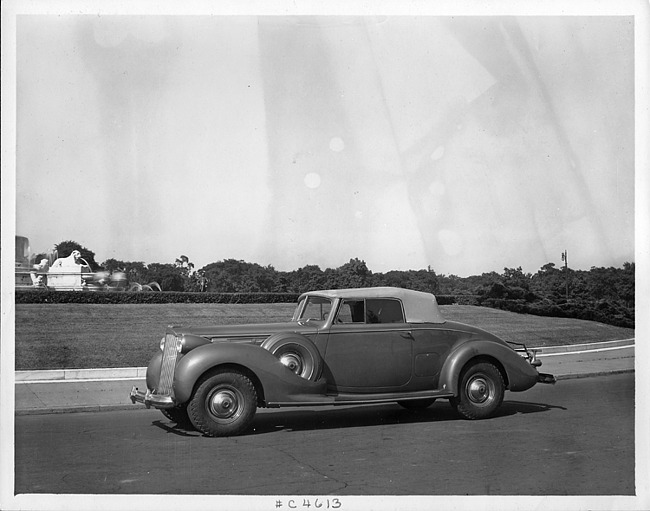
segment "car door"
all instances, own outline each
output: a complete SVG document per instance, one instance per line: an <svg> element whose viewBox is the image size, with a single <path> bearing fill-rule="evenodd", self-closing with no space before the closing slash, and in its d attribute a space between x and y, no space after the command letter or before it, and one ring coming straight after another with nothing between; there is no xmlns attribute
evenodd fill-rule
<svg viewBox="0 0 650 511"><path fill-rule="evenodd" d="M367 299L365 300L343 300L340 305L337 316L330 330L324 360L330 390L341 392L389 392L399 390L410 382L412 371L412 345L413 339L409 325L405 323L402 304L398 299Z"/></svg>
<svg viewBox="0 0 650 511"><path fill-rule="evenodd" d="M462 334L440 325L424 325L415 325L411 331L414 338L413 343L414 371L411 390L428 390L438 388L438 380L442 367L453 347L458 341Z"/></svg>

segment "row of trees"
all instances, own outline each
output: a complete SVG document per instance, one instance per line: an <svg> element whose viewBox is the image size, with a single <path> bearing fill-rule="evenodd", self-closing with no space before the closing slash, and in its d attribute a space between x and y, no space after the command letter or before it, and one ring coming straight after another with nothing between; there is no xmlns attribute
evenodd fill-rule
<svg viewBox="0 0 650 511"><path fill-rule="evenodd" d="M587 271L558 268L552 263L545 264L534 274L522 272L522 268L504 268L503 273L491 272L463 278L455 275L437 275L432 268L382 273L373 273L363 260L355 258L337 268L323 270L317 265L308 265L293 271L279 271L272 267L231 259L211 263L197 270L187 256L182 255L172 263L155 263L133 262L109 259L100 264L96 263L93 252L73 241L65 241L56 246L59 257L66 257L76 248L94 271L124 274L129 285L157 283L163 291L238 293L297 293L317 289L381 286L394 286L429 292L440 295L453 295L466 298L464 302L529 312L561 316L573 307L603 312L605 316L616 316L619 325L628 326L634 322L635 283L635 263L624 263L622 268L594 267ZM571 315L581 317L579 312L572 311ZM565 296L568 282L569 299Z"/></svg>
<svg viewBox="0 0 650 511"><path fill-rule="evenodd" d="M440 294L472 294L486 298L521 299L532 301L541 298L547 298L559 303L566 301L566 292L568 287L569 299L604 299L620 303L627 307L634 308L635 298L635 263L625 262L622 268L593 267L588 271L556 268L554 263L548 263L535 273L524 273L521 268L504 268L504 272L500 274L493 272L462 278L452 275L438 277L439 289Z"/></svg>
<svg viewBox="0 0 650 511"><path fill-rule="evenodd" d="M477 304L518 312L557 317L567 317L598 321L628 328L635 328L635 264L625 262L622 268L593 267L589 270L571 270L567 268L557 269L553 263L548 263L534 274L524 274L520 268L513 269L505 268L503 274L485 274L479 278L484 281L474 290L477 294Z"/></svg>

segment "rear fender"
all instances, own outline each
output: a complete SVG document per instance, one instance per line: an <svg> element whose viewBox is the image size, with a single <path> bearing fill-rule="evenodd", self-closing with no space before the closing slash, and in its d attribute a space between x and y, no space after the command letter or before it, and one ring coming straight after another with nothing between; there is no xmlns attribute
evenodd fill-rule
<svg viewBox="0 0 650 511"><path fill-rule="evenodd" d="M538 381L538 373L527 361L508 346L491 341L479 340L465 343L461 345L448 356L440 374L439 384L441 389L458 395L458 387L461 371L474 359L491 360L503 373L506 388L511 391L523 391L532 387Z"/></svg>
<svg viewBox="0 0 650 511"><path fill-rule="evenodd" d="M264 399L267 404L275 402L300 401L302 396L306 395L323 394L326 389L326 382L322 379L316 382L311 382L295 374L285 366L273 355L268 351L258 346L250 344L228 343L214 343L196 348L184 355L177 363L174 376L174 391L176 403L185 403L190 399L196 383L202 375L216 367L224 365L239 365L253 373L262 387Z"/></svg>

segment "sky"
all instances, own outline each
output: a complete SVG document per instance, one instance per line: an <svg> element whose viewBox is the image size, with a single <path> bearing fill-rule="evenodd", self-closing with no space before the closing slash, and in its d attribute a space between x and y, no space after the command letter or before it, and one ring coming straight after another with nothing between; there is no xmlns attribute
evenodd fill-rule
<svg viewBox="0 0 650 511"><path fill-rule="evenodd" d="M513 16L303 15L279 16L31 15L16 17L16 234L30 238L32 253L44 252L63 240L74 240L96 253L95 259L172 263L183 253L198 267L231 257L287 271L310 265L335 268L354 258L363 259L372 272L431 268L439 274L466 276L520 266L532 273L550 261L561 267L561 253L566 250L570 267L618 266L635 259L635 135L634 28L631 16Z"/></svg>

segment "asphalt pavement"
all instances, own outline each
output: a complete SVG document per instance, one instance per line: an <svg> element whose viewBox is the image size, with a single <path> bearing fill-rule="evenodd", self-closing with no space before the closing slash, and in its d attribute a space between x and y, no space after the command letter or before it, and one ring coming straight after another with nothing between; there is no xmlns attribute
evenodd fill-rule
<svg viewBox="0 0 650 511"><path fill-rule="evenodd" d="M142 389L146 387L145 380L146 368L133 368L83 369L70 369L39 371L16 371L15 376L15 415L76 412L83 411L106 411L124 409L137 409L143 406L130 403L129 392L134 385ZM542 364L538 371L553 374L560 383L563 379L590 377L608 374L632 372L635 370L634 339L627 339L568 346L538 348L537 352Z"/></svg>

